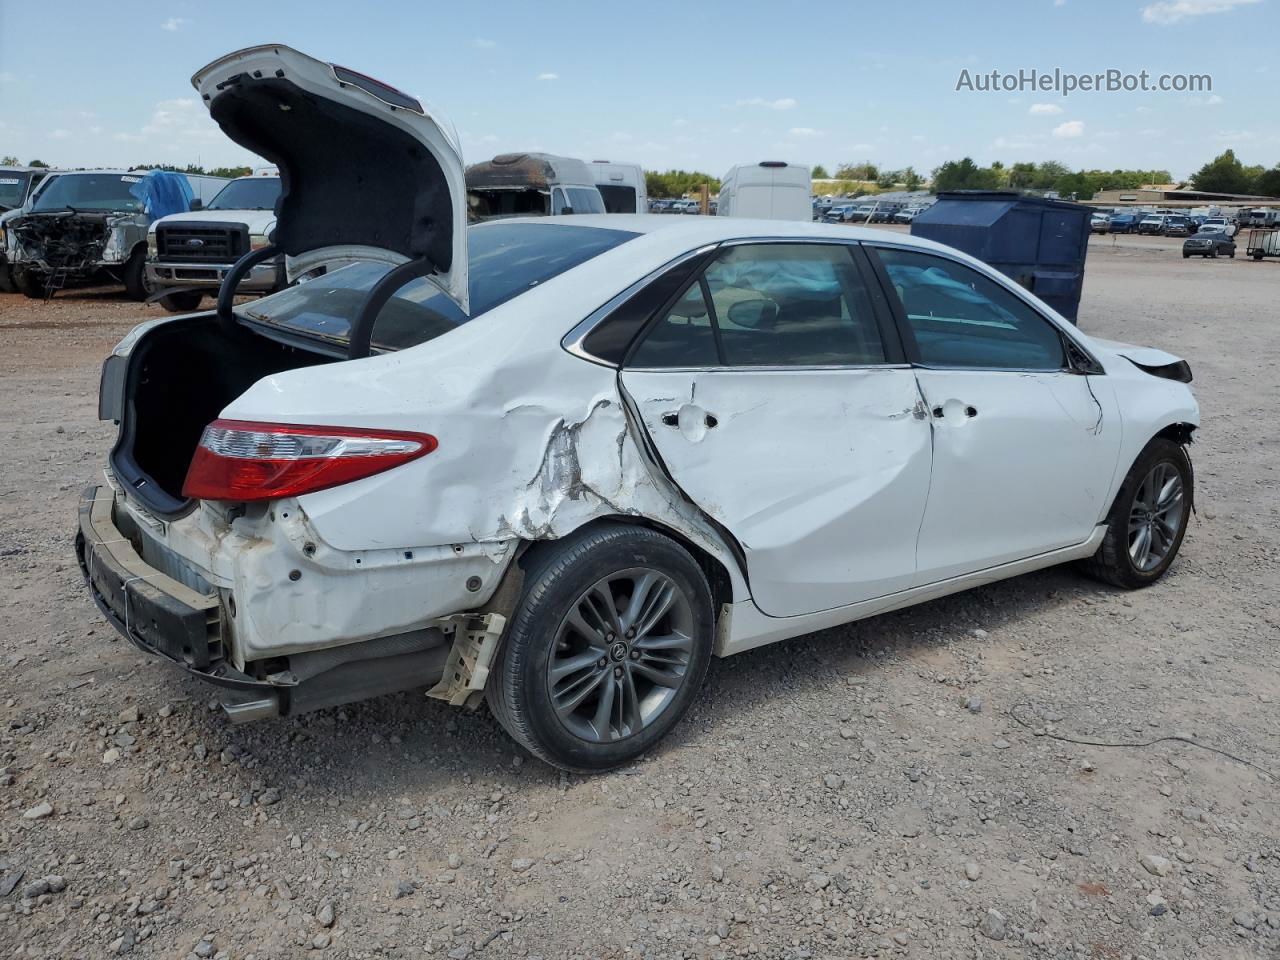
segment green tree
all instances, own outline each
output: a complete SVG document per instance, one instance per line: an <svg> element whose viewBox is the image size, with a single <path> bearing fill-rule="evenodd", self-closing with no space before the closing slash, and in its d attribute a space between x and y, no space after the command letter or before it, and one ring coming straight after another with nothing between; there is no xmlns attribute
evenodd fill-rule
<svg viewBox="0 0 1280 960"><path fill-rule="evenodd" d="M718 193L721 181L711 175L695 171L670 170L663 172L645 171L647 193L650 197L661 198L679 197L697 190L704 183L708 184L711 193Z"/></svg>
<svg viewBox="0 0 1280 960"><path fill-rule="evenodd" d="M811 174L812 179L830 179L830 175L823 164L817 164L812 167Z"/></svg>
<svg viewBox="0 0 1280 960"><path fill-rule="evenodd" d="M252 173L252 168L248 166L239 166L237 167L218 167L212 168L208 171L208 175L218 177L235 178L247 176Z"/></svg>
<svg viewBox="0 0 1280 960"><path fill-rule="evenodd" d="M49 168L50 165L38 159L33 159L28 162L27 166L35 168Z"/></svg>
<svg viewBox="0 0 1280 960"><path fill-rule="evenodd" d="M1264 172L1258 177L1253 188L1253 192L1259 195L1269 197L1280 197L1280 164Z"/></svg>
<svg viewBox="0 0 1280 960"><path fill-rule="evenodd" d="M901 180L906 191L916 191L920 189L922 185L922 180L913 167L909 166L901 170Z"/></svg>
<svg viewBox="0 0 1280 960"><path fill-rule="evenodd" d="M999 185L998 176L989 168L979 168L970 157L965 157L959 161L947 161L933 171L933 189L935 193L954 190L977 189L996 189Z"/></svg>
<svg viewBox="0 0 1280 960"><path fill-rule="evenodd" d="M7 166L17 166L21 164L16 156L12 155L6 155L0 158L0 165Z"/></svg>
<svg viewBox="0 0 1280 960"><path fill-rule="evenodd" d="M865 161L860 163L847 163L840 166L836 172L836 178L841 179L871 181L876 181L880 174L878 167L872 163Z"/></svg>
<svg viewBox="0 0 1280 960"><path fill-rule="evenodd" d="M900 181L900 171L882 170L876 180L877 186L885 190L892 190Z"/></svg>
<svg viewBox="0 0 1280 960"><path fill-rule="evenodd" d="M1031 186L1036 176L1036 164L1032 162L1019 162L1012 164L1007 173L1007 184L1014 189L1025 189Z"/></svg>
<svg viewBox="0 0 1280 960"><path fill-rule="evenodd" d="M1252 185L1250 178L1232 149L1228 149L1197 171L1190 180L1196 190L1227 193L1248 193Z"/></svg>

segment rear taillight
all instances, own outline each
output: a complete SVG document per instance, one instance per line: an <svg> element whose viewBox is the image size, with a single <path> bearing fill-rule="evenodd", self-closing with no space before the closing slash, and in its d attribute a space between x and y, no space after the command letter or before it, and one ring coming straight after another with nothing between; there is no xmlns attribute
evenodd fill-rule
<svg viewBox="0 0 1280 960"><path fill-rule="evenodd" d="M432 435L387 430L252 422L220 419L206 426L189 468L183 488L185 497L209 500L250 501L296 496L362 479L411 461L436 449L438 441Z"/></svg>

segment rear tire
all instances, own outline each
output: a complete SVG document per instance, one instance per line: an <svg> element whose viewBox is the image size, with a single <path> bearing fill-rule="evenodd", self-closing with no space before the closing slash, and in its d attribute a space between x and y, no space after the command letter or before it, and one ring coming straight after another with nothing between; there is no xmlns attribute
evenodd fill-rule
<svg viewBox="0 0 1280 960"><path fill-rule="evenodd" d="M7 293L13 293L18 291L13 281L11 273L11 268L7 262L0 262L0 292Z"/></svg>
<svg viewBox="0 0 1280 960"><path fill-rule="evenodd" d="M602 771L626 763L653 747L681 718L698 693L710 661L715 626L711 592L705 574L687 550L670 538L650 529L610 523L594 525L564 540L537 545L520 561L526 565L524 592L491 670L486 696L491 712L512 737L532 754L557 767L578 772ZM649 614L662 608L655 620Z"/></svg>
<svg viewBox="0 0 1280 960"><path fill-rule="evenodd" d="M1094 556L1082 562L1083 571L1094 578L1124 589L1136 589L1151 585L1163 577L1177 556L1189 522L1194 501L1192 467L1184 447L1173 441L1158 436L1144 448L1127 474L1108 516L1106 536Z"/></svg>
<svg viewBox="0 0 1280 960"><path fill-rule="evenodd" d="M198 310L204 295L198 291L182 291L160 297L157 302L167 311L175 313L192 312Z"/></svg>

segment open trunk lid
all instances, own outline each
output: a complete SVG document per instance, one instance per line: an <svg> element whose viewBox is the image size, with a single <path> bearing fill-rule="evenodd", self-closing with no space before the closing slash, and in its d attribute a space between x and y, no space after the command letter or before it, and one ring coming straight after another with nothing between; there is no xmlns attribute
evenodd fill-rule
<svg viewBox="0 0 1280 960"><path fill-rule="evenodd" d="M282 183L273 242L292 259L295 272L327 262L368 259L392 264L424 259L431 265L430 280L469 313L465 183L460 146L452 126L410 95L346 68L322 62L283 45L261 45L226 55L198 71L191 79L214 119L231 139L279 167Z"/></svg>

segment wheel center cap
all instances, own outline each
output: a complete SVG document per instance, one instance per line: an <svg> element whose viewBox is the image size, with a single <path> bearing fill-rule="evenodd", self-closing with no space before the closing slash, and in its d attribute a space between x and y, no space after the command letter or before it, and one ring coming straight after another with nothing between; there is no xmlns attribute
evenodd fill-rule
<svg viewBox="0 0 1280 960"><path fill-rule="evenodd" d="M628 651L628 647L625 642L619 641L612 644L609 651L611 659L615 661L621 661L626 658Z"/></svg>

